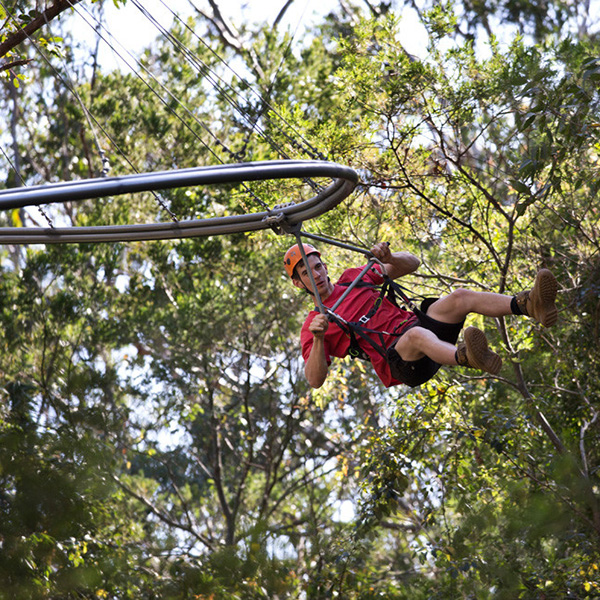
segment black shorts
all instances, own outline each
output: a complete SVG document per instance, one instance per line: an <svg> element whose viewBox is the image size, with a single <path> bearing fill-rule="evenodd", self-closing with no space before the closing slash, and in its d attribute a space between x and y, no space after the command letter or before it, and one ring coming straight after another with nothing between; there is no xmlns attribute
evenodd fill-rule
<svg viewBox="0 0 600 600"><path fill-rule="evenodd" d="M392 377L411 387L418 387L433 377L439 369L441 365L428 357L424 357L415 361L404 361L394 348L398 338L387 350L387 358L390 368ZM420 309L414 311L418 318L413 326L420 326L433 332L439 339L452 344L456 343L464 324L464 320L460 323L454 324L444 323L430 317L426 313L429 308L438 298L427 298L422 303Z"/></svg>

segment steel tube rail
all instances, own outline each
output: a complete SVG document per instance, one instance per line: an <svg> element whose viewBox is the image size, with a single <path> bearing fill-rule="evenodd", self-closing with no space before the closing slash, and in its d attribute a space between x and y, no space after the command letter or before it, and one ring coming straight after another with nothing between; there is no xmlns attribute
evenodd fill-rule
<svg viewBox="0 0 600 600"><path fill-rule="evenodd" d="M113 226L26 228L0 228L0 244L36 244L136 241L195 237L253 231L270 228L278 218L291 227L325 213L337 205L352 193L358 181L358 174L349 167L326 161L294 161L282 160L244 163L129 175L120 177L103 178L0 190L0 210L91 199L143 191L152 191L185 187L280 179L324 177L334 179L330 185L314 196L297 204L291 204L265 211L243 215L190 220Z"/></svg>
<svg viewBox="0 0 600 600"><path fill-rule="evenodd" d="M313 272L309 264L308 257L303 244L300 233L296 231L296 238L297 244L301 254L304 264L306 268L311 286L313 291L313 295L315 299L320 313L325 315L325 308L316 284Z"/></svg>
<svg viewBox="0 0 600 600"><path fill-rule="evenodd" d="M375 263L379 262L376 258L371 258L364 267L358 276L352 282L347 288L342 295L331 308L329 312L335 313L335 311L341 304L353 289L357 286L364 276L371 268Z"/></svg>

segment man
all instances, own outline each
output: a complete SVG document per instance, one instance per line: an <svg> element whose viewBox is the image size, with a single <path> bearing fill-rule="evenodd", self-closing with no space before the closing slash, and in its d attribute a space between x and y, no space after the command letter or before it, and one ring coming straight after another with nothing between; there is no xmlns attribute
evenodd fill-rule
<svg viewBox="0 0 600 600"><path fill-rule="evenodd" d="M374 314L372 309L380 297L379 290L372 287L384 283L380 264L375 264L363 277L364 284L353 288L334 313L339 317L328 317L313 309L309 314L301 330L301 343L307 380L311 387L318 388L325 382L332 357L345 357L350 351L354 324L369 327L360 337L359 347L371 362L378 376L386 387L401 384L416 387L433 377L441 365L457 365L471 367L496 375L501 369L501 358L489 349L485 333L474 327L468 327L464 334L464 342L456 344L467 314L475 313L491 317L500 317L512 314L531 316L547 328L555 323L558 315L555 303L558 285L552 273L545 268L539 271L532 289L513 296L460 289L438 299L425 299L419 310L411 311L399 308L384 296ZM363 269L347 269L335 285L330 281L326 264L322 261L320 252L309 244L303 244L308 263L304 264L298 245L291 246L284 258L284 266L294 285L314 295L308 270L311 270L318 293L324 306L330 309ZM418 257L406 252L391 253L387 243L378 243L370 251L382 264L388 277L394 279L414 272L420 264Z"/></svg>

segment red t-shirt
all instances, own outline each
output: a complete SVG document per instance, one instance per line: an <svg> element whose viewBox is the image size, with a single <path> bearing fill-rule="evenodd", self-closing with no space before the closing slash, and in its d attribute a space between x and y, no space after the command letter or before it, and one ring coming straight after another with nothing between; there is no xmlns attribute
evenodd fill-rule
<svg viewBox="0 0 600 600"><path fill-rule="evenodd" d="M386 348L390 346L397 336L416 320L414 313L397 307L385 296L375 315L363 326L376 331L387 332L383 336L383 342ZM355 322L368 313L380 295L380 290L367 287L355 287L336 310L336 314L349 322ZM336 323L330 322L324 340L325 354L329 366L332 357L344 358L349 353L350 338ZM388 362L367 342L357 337L362 349L367 353L376 372L384 385L388 387L402 383L391 376ZM339 284L353 282L361 272L363 267L345 270L335 286L332 294L322 303L330 309L348 288ZM301 344L304 361L308 360L313 344L313 334L308 330L312 319L318 314L318 310L312 310L305 321L301 331ZM384 281L379 266L377 264L362 277L363 282L380 286ZM381 345L380 337L374 333L368 335Z"/></svg>

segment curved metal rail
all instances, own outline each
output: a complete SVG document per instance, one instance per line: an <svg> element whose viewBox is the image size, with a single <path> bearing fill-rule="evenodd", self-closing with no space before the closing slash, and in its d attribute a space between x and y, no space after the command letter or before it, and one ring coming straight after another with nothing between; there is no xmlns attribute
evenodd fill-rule
<svg viewBox="0 0 600 600"><path fill-rule="evenodd" d="M178 221L113 226L26 228L0 228L0 244L38 244L133 241L196 237L254 231L279 226L292 227L326 212L344 200L354 189L358 180L358 174L349 167L325 161L297 161L281 160L222 165L76 181L6 190L0 190L0 210L97 198L141 191L152 191L184 187L280 179L324 177L333 178L333 182L315 196L299 203L279 206L267 211L242 215Z"/></svg>

